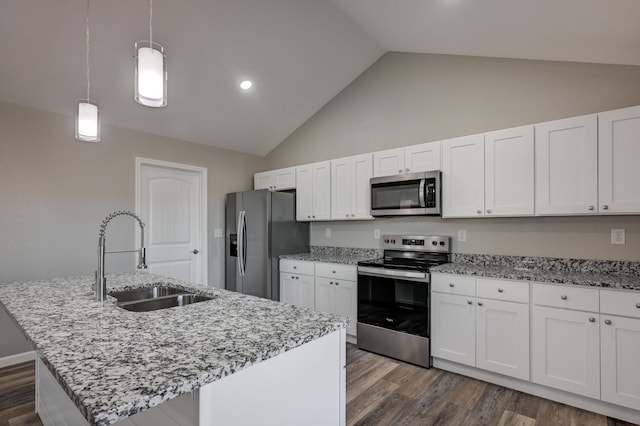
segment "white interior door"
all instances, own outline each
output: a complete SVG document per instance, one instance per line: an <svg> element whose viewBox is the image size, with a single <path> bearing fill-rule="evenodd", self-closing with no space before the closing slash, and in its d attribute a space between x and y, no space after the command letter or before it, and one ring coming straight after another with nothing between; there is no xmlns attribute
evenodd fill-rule
<svg viewBox="0 0 640 426"><path fill-rule="evenodd" d="M137 176L136 209L146 225L145 242L149 272L200 284L207 284L206 197L206 169L197 167L137 158Z"/></svg>

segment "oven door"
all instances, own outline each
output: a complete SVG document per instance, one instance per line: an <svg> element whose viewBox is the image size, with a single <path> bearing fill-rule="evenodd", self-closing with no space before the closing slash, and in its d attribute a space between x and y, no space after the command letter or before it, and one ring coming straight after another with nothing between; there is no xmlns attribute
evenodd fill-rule
<svg viewBox="0 0 640 426"><path fill-rule="evenodd" d="M429 334L429 274L369 267L358 267L358 322L387 329L411 334L427 338Z"/></svg>

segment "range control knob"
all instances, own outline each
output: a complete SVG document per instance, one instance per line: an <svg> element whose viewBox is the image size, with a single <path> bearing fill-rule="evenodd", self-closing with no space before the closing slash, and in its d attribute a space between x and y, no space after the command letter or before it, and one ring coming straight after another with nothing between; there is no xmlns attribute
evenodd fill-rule
<svg viewBox="0 0 640 426"><path fill-rule="evenodd" d="M395 238L394 240L393 238L391 241L392 244L395 244L396 242Z"/></svg>
<svg viewBox="0 0 640 426"><path fill-rule="evenodd" d="M441 241L439 242L440 246L445 246L445 242L443 241Z"/></svg>
<svg viewBox="0 0 640 426"><path fill-rule="evenodd" d="M384 242L386 244L390 243L389 242L389 239L385 239Z"/></svg>
<svg viewBox="0 0 640 426"><path fill-rule="evenodd" d="M439 245L438 244L438 242L434 241L432 241L432 245L435 246Z"/></svg>

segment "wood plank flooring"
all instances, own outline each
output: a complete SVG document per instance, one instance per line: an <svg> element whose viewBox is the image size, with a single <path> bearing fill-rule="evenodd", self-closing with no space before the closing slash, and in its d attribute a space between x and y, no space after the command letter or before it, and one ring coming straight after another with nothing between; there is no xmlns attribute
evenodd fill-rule
<svg viewBox="0 0 640 426"><path fill-rule="evenodd" d="M381 425L441 425L556 426L632 426L632 424L506 388L434 368L425 369L357 349L355 345L347 344L347 426Z"/></svg>
<svg viewBox="0 0 640 426"><path fill-rule="evenodd" d="M347 344L347 426L381 425L413 425L417 426L436 425L553 426L632 426L631 424L495 385L436 369L425 369L360 350L355 345ZM41 422L35 411L35 363L29 362L0 369L0 426L41 426Z"/></svg>

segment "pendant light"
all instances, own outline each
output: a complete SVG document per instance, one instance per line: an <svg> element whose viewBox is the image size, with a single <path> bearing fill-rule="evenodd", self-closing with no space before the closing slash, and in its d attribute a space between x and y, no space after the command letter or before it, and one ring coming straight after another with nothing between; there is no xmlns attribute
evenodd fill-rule
<svg viewBox="0 0 640 426"><path fill-rule="evenodd" d="M157 43L153 43L152 20L153 15L152 4L153 0L149 0L150 8L149 20L150 34L149 41L139 41L135 43L135 92L134 97L135 101L145 106L154 107L163 107L167 105L167 72L166 53L164 47Z"/></svg>
<svg viewBox="0 0 640 426"><path fill-rule="evenodd" d="M76 128L75 137L79 140L87 142L100 142L100 136L99 106L96 102L91 100L90 95L90 39L89 20L90 0L87 0L86 25L86 60L87 94L86 99L78 99L76 110Z"/></svg>

